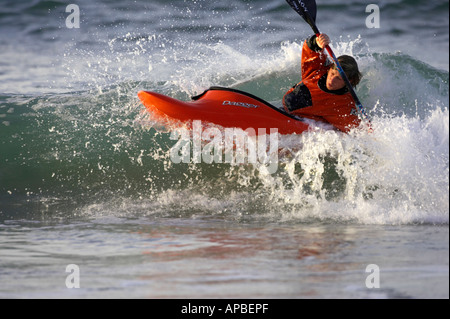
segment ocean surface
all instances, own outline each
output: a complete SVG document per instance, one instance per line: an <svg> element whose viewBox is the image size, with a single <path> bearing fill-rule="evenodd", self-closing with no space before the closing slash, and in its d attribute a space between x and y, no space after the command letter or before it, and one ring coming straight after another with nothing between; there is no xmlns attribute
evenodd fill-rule
<svg viewBox="0 0 450 319"><path fill-rule="evenodd" d="M88 1L0 0L0 298L397 298L449 298L449 2L445 0L340 1L317 0L317 26L332 39L331 47L337 55L348 54L355 56L365 77L356 91L372 121L373 133L359 130L346 134L320 128L300 135L279 136L279 160L277 173L269 174L263 164L191 163L174 164L169 154L176 141L171 138L172 128L155 123L137 98L138 90L154 91L185 100L215 85L241 89L279 106L284 92L300 80L301 45L313 31L283 0ZM366 6L373 3L379 5L379 28L368 28ZM76 4L79 11L79 28L75 9L69 4Z"/></svg>

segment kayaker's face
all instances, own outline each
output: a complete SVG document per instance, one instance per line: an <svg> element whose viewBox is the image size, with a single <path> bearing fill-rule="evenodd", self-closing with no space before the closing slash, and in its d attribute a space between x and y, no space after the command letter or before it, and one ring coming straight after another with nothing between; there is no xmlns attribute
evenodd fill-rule
<svg viewBox="0 0 450 319"><path fill-rule="evenodd" d="M341 76L340 77L339 71L333 68L331 68L328 73L326 84L328 90L337 90L342 89L345 85L345 83Z"/></svg>

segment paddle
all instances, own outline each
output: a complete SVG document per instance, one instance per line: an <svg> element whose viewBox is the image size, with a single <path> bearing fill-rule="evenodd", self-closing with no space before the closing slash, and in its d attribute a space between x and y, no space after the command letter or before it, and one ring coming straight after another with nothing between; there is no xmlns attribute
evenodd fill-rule
<svg viewBox="0 0 450 319"><path fill-rule="evenodd" d="M317 37L320 33L315 23L317 11L317 8L315 0L286 0L291 7L310 25ZM340 74L353 98L357 107L358 112L360 113L363 118L367 118L367 115L350 82L348 79L337 58L329 46L327 44L326 49L333 60Z"/></svg>

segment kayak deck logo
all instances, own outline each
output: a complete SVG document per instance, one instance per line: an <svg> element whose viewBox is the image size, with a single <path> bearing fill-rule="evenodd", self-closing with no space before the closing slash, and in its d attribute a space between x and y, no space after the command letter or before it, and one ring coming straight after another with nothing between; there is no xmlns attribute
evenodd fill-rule
<svg viewBox="0 0 450 319"><path fill-rule="evenodd" d="M239 102L229 101L225 100L227 101L223 101L222 105L227 106L225 105L230 105L243 107L248 108L259 108L260 106L253 104L243 102Z"/></svg>

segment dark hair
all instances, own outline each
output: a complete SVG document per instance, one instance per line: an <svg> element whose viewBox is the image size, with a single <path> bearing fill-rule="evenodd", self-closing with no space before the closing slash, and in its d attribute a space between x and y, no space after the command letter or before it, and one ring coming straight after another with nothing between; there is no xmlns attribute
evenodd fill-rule
<svg viewBox="0 0 450 319"><path fill-rule="evenodd" d="M338 58L338 61L344 71L346 75L353 87L356 87L360 82L362 78L362 74L360 72L358 68L358 65L356 61L353 57L347 55L343 55ZM336 69L336 65L333 65L333 68Z"/></svg>

